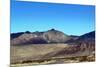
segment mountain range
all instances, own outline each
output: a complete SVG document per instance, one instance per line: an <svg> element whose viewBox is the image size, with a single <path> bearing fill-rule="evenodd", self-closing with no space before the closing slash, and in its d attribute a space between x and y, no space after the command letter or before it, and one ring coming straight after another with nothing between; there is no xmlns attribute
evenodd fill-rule
<svg viewBox="0 0 100 67"><path fill-rule="evenodd" d="M95 40L95 31L94 31L87 33L84 34L80 36L70 35L68 35L60 31L53 29L50 30L42 32L37 32L39 31L33 32L28 32L30 31L16 33L12 33L11 36L11 44L13 45L28 44L45 44L60 43L69 43L70 44L79 43L86 42L84 43L90 42L94 42Z"/></svg>

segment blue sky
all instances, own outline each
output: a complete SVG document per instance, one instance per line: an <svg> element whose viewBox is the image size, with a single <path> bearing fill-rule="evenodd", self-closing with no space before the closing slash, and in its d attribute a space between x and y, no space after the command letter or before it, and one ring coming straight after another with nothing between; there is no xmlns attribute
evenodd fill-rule
<svg viewBox="0 0 100 67"><path fill-rule="evenodd" d="M87 5L82 5L62 4L46 3L34 2L12 1L11 4L11 33L19 32L30 31L32 32L37 31L46 31L51 29L54 28L57 30L59 30L69 35L81 35L88 32L95 30L95 6Z"/></svg>

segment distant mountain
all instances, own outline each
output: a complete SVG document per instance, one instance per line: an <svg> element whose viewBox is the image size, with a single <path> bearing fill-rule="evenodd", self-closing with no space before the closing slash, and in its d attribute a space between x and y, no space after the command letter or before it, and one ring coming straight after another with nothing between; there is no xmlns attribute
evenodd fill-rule
<svg viewBox="0 0 100 67"><path fill-rule="evenodd" d="M71 37L67 35L60 31L53 29L43 32L37 32L39 31L35 32L30 32L26 31L28 32L19 33L15 33L11 34L11 44L40 44L53 43L65 43L66 41L71 39Z"/></svg>
<svg viewBox="0 0 100 67"><path fill-rule="evenodd" d="M90 44L88 43L94 44L95 42L95 31L90 32L80 36L70 35L70 36L63 33L63 32L53 29L50 30L42 32L37 32L39 31L33 32L28 32L30 31L16 33L12 33L11 36L11 44L15 45L18 44L45 44L60 43L65 43L73 45L81 44L85 43Z"/></svg>
<svg viewBox="0 0 100 67"><path fill-rule="evenodd" d="M95 31L91 31L93 32L90 32L80 36L76 39L71 39L65 42L68 44L71 45L79 45L76 47L80 47L80 50L95 50Z"/></svg>
<svg viewBox="0 0 100 67"><path fill-rule="evenodd" d="M52 30L49 30L43 34L43 38L47 40L49 44L50 43L63 43L70 39L70 36L67 35L60 31L54 29L50 29Z"/></svg>
<svg viewBox="0 0 100 67"><path fill-rule="evenodd" d="M12 33L11 36L11 40L18 37L23 34L24 34L24 32L21 32L17 33Z"/></svg>
<svg viewBox="0 0 100 67"><path fill-rule="evenodd" d="M81 36L76 40L79 44L80 45L82 45L80 46L86 48L90 50L95 50L95 31L93 31L88 33L87 33Z"/></svg>
<svg viewBox="0 0 100 67"><path fill-rule="evenodd" d="M77 42L81 42L85 41L86 42L87 41L88 42L93 40L94 42L95 38L95 31L93 31L88 33L87 33L80 36L70 36L73 37L69 40L65 42L68 43L72 43Z"/></svg>
<svg viewBox="0 0 100 67"><path fill-rule="evenodd" d="M87 40L85 41L89 40L92 40L93 39L94 41L95 37L95 31L91 31L93 32L90 32L80 36L78 39L79 40Z"/></svg>

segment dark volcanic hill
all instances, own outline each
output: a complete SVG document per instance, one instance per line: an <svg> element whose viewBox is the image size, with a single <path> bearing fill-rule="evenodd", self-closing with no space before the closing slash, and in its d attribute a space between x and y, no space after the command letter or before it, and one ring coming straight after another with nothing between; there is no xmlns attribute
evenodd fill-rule
<svg viewBox="0 0 100 67"><path fill-rule="evenodd" d="M87 33L79 37L76 41L83 47L84 45L84 48L88 48L90 50L95 50L95 31L93 31L88 33Z"/></svg>
<svg viewBox="0 0 100 67"><path fill-rule="evenodd" d="M76 39L71 39L66 42L67 44L74 45L79 45L76 47L80 47L80 50L91 50L91 51L95 50L95 31L91 31L93 32L90 32L80 36Z"/></svg>
<svg viewBox="0 0 100 67"><path fill-rule="evenodd" d="M21 33L12 33L11 36L11 40L18 37L23 34L25 33L23 32L19 32Z"/></svg>
<svg viewBox="0 0 100 67"><path fill-rule="evenodd" d="M54 43L65 43L66 41L71 39L71 37L67 35L60 31L53 29L43 32L37 32L39 31L35 32L27 32L29 31L20 33L15 33L11 34L11 44L41 44Z"/></svg>
<svg viewBox="0 0 100 67"><path fill-rule="evenodd" d="M94 31L87 33L83 35L82 35L76 40L74 41L81 43L88 43L89 44L90 43L95 44L95 31Z"/></svg>
<svg viewBox="0 0 100 67"><path fill-rule="evenodd" d="M93 32L90 32L80 36L80 37L77 39L81 41L82 39L82 41L85 40L83 41L87 40L85 41L89 40L87 41L92 40L96 39L95 38L95 31L91 31Z"/></svg>
<svg viewBox="0 0 100 67"><path fill-rule="evenodd" d="M73 37L69 40L65 42L67 43L71 43L78 42L87 42L92 41L90 42L95 41L95 31L93 31L88 33L87 33L80 36L70 36Z"/></svg>

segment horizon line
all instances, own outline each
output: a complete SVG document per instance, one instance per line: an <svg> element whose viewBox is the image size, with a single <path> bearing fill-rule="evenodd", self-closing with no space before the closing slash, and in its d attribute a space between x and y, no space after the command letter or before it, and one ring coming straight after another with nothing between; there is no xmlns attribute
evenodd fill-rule
<svg viewBox="0 0 100 67"><path fill-rule="evenodd" d="M96 31L94 30L90 31L79 35L75 34L68 34L63 31L52 28L52 29L41 31L35 30L37 31L28 31L30 30L23 31L11 32L10 30L10 34L19 33L23 33L28 32L32 33L37 32L46 32L53 29L57 31L59 31L67 35L74 35L78 36L91 32Z"/></svg>

